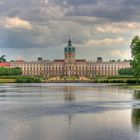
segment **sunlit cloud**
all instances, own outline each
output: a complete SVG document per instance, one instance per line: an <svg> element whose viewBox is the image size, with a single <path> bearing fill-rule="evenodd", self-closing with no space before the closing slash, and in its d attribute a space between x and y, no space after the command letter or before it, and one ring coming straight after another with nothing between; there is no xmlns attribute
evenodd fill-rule
<svg viewBox="0 0 140 140"><path fill-rule="evenodd" d="M114 46L119 45L124 45L125 44L125 40L123 38L119 37L114 39L105 38L107 39L97 40L88 40L86 43L86 45L91 46L111 46L116 45Z"/></svg>
<svg viewBox="0 0 140 140"><path fill-rule="evenodd" d="M6 17L5 20L5 24L4 22L5 26L4 24L5 28L19 28L28 29L32 29L32 26L28 21L20 19L21 18L16 17L12 18Z"/></svg>
<svg viewBox="0 0 140 140"><path fill-rule="evenodd" d="M139 30L140 28L140 23L132 22L121 22L117 23L108 23L104 25L97 26L96 30L99 32L106 33L124 33L134 30L132 31Z"/></svg>
<svg viewBox="0 0 140 140"><path fill-rule="evenodd" d="M108 53L112 56L117 56L119 58L126 59L130 59L131 58L131 54L130 51L126 50L121 51L123 50L112 50Z"/></svg>

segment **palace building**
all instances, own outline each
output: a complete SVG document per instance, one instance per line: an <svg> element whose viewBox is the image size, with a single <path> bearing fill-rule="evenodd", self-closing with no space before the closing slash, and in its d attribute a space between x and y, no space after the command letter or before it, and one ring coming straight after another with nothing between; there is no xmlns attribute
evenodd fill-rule
<svg viewBox="0 0 140 140"><path fill-rule="evenodd" d="M41 59L43 58L38 58L38 60L36 61L27 62L22 60L14 62L11 62L10 65L11 68L15 67L19 67L22 69L23 75L43 75L47 77L63 76L83 76L87 77L92 76L107 76L118 75L118 70L124 68L129 68L130 66L130 62L128 61L120 61L116 62L116 61L107 62L103 62L101 57L99 57L98 56L97 61L88 61L84 59L76 59L76 51L75 47L72 46L72 42L70 38L69 37L68 44L64 49L64 59L57 59L52 61L46 60Z"/></svg>

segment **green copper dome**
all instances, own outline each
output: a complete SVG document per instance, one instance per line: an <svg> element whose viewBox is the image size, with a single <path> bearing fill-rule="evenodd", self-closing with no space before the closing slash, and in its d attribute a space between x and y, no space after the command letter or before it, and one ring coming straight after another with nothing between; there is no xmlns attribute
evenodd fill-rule
<svg viewBox="0 0 140 140"><path fill-rule="evenodd" d="M68 46L64 48L65 53L74 53L75 51L75 47L72 46L72 42L69 37Z"/></svg>

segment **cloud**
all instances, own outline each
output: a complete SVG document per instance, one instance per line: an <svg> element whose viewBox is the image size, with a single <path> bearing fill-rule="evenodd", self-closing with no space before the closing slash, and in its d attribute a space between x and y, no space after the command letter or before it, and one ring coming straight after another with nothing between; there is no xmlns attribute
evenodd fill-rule
<svg viewBox="0 0 140 140"><path fill-rule="evenodd" d="M57 4L64 5L86 5L84 4L88 5L91 4L95 4L99 1L97 0L85 0L87 1L83 0L51 0L52 2Z"/></svg>
<svg viewBox="0 0 140 140"><path fill-rule="evenodd" d="M114 46L119 45L124 45L125 44L125 40L123 38L119 37L115 39L110 39L108 38L100 40L88 40L85 44L89 46L113 46L116 45Z"/></svg>
<svg viewBox="0 0 140 140"><path fill-rule="evenodd" d="M118 57L119 58L126 59L130 59L131 57L131 53L127 50L111 50L109 53L109 55Z"/></svg>
<svg viewBox="0 0 140 140"><path fill-rule="evenodd" d="M0 0L0 6L3 6L4 4L4 2Z"/></svg>
<svg viewBox="0 0 140 140"><path fill-rule="evenodd" d="M109 20L113 22L126 21L124 20L130 21L134 20L138 21L140 20L139 15L140 10L139 9L140 3L138 0L134 0L134 2L129 0L109 0L90 0L86 1L82 0L65 0L67 4L67 10L66 15L69 16L87 16L94 17L103 18L107 20ZM55 2L63 7L65 7L63 4L63 2L59 0L55 0Z"/></svg>
<svg viewBox="0 0 140 140"><path fill-rule="evenodd" d="M131 30L132 31L133 30L134 31L139 29L140 27L140 23L132 22L121 22L119 23L109 23L102 25L96 27L96 29L98 32L107 33L123 33L127 32Z"/></svg>
<svg viewBox="0 0 140 140"><path fill-rule="evenodd" d="M28 29L32 29L32 25L27 21L21 19L17 17L9 18L11 17L6 17L5 19L5 23L4 24L5 28L19 28Z"/></svg>
<svg viewBox="0 0 140 140"><path fill-rule="evenodd" d="M97 27L97 31L104 33L108 32L115 33L121 33L123 31L121 29L117 27L113 27L109 25L105 26L101 26Z"/></svg>
<svg viewBox="0 0 140 140"><path fill-rule="evenodd" d="M98 54L104 57L114 57L109 51L120 49L123 53L125 46L129 49L129 45L133 37L140 32L140 19L139 15L140 11L140 0L132 0L93 0L0 0L1 4L0 5L0 48L5 50L6 53L8 49L14 50L13 52L16 50L21 52L20 55L26 55L26 57L29 57L30 53L26 53L30 50L37 56L39 51L39 53L45 56L56 57L56 54L50 54L44 51L52 48L52 52L56 52L61 51L63 56L63 49L67 43L68 35L71 35L73 45L80 50L78 55L82 58L86 56L85 51L89 52L88 53L88 57L91 58ZM81 49L84 49L83 53L80 53ZM126 52L129 50L125 50Z"/></svg>

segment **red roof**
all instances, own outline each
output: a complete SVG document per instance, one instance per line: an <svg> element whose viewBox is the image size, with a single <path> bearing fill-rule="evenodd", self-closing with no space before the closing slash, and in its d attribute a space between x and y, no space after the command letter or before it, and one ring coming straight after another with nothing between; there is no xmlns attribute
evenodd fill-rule
<svg viewBox="0 0 140 140"><path fill-rule="evenodd" d="M10 63L8 62L0 62L0 67L10 67Z"/></svg>

